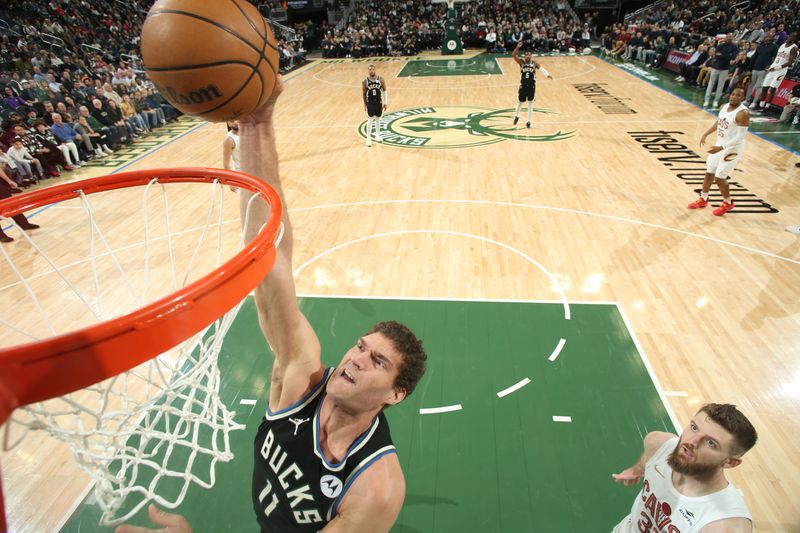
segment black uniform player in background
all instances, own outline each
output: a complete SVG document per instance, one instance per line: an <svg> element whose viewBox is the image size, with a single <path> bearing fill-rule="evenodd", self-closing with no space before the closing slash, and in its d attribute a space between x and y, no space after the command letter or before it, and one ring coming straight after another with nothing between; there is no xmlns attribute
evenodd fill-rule
<svg viewBox="0 0 800 533"><path fill-rule="evenodd" d="M374 131L376 142L380 140L379 121L382 114L387 108L388 102L388 94L385 82L382 77L378 76L374 65L368 65L369 74L362 84L362 90L365 109L368 117L366 129L366 145L371 147L371 132Z"/></svg>
<svg viewBox="0 0 800 533"><path fill-rule="evenodd" d="M524 52L524 59L518 58L518 52L522 46L521 40L512 53L513 60L520 65L521 71L521 79L518 96L518 101L514 121L514 125L518 124L520 110L522 103L527 101L528 105L527 129L531 126L533 102L535 98L536 84L536 69L541 70L544 75L553 80L551 75L540 65L533 59L530 51Z"/></svg>

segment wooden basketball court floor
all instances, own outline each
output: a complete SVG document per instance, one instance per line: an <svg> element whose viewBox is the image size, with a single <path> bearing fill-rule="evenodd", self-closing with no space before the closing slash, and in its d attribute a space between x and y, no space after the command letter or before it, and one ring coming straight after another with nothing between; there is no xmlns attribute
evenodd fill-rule
<svg viewBox="0 0 800 533"><path fill-rule="evenodd" d="M783 228L800 222L797 154L751 134L733 186L741 209L722 217L685 209L695 195L705 153L697 141L715 117L595 57L547 57L540 60L556 79L539 81L533 127L511 126L519 69L509 58L500 58L498 74L459 75L463 65L427 59L437 75L398 76L407 60L375 61L390 90L390 108L384 124L385 142L365 148L360 87L368 62L319 62L288 75L276 118L281 174L294 225L298 292L309 296L429 302L559 302L607 304L619 310L642 367L649 366L657 401L651 419L639 418L636 402L605 404L601 401L631 384L609 377L595 400L614 425L568 436L562 433L582 424L578 402L565 413L566 400L594 387L616 353L567 347L550 366L551 336L528 338L530 349L544 354L544 363L530 368L503 360L511 341L503 337L468 357L446 346L462 346L470 333L456 327L451 338L432 342L431 357L441 361L421 384L412 408L397 414L398 449L403 458L404 422L421 431L414 439L444 443L442 435L454 434L456 442L471 442L478 433L487 446L500 446L506 437L494 427L491 408L465 426L460 411L421 416L416 408L463 402L466 415L470 388L487 376L503 368L496 382L510 386L525 376L531 380L507 398L517 402L520 428L544 416L541 435L530 461L569 463L573 457L559 456L560 438L580 443L564 452L589 465L600 460L608 475L597 487L614 493L620 519L637 491L614 486L609 474L636 460L642 434L671 419L683 424L706 401L736 403L758 428L760 441L729 477L745 495L759 531L800 531L800 468L796 436L800 428L800 239ZM53 531L60 527L86 493L87 480L59 444L30 434L20 446L2 455L3 486L11 531ZM178 166L221 166L222 125L201 125L125 164L125 170ZM396 531L450 531L447 521L414 519L412 507L467 516L481 501L438 492L435 496L421 483L409 497ZM549 374L569 365L568 354L597 370L574 382L565 383L534 403L523 402ZM571 498L570 479L543 477L525 480L532 501ZM34 215L43 235L69 226L71 210L51 208ZM519 531L527 528L503 525L493 505L478 530L462 525L459 531ZM28 244L20 240L3 248L17 261L37 269ZM572 531L609 531L608 517L592 522L590 513ZM519 327L546 332L551 320L532 318ZM441 379L443 374L462 374L464 365L476 376L471 382ZM462 465L462 488L484 465ZM530 531L567 531L557 523L531 523ZM98 176L110 169L88 167L71 178ZM174 211L194 218L191 196ZM436 431L425 432L428 416L440 417ZM573 415L570 424L552 421L550 415ZM7 270L0 273L3 288L15 282ZM490 494L494 488L478 486L466 494ZM3 329L3 346L19 340ZM4 297L3 314L16 303ZM496 478L496 487L512 481Z"/></svg>

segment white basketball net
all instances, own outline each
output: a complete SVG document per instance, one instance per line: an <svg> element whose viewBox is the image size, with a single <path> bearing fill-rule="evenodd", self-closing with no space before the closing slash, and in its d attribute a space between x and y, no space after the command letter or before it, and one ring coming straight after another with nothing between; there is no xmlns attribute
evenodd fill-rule
<svg viewBox="0 0 800 533"><path fill-rule="evenodd" d="M244 428L219 398L220 373L217 362L223 341L240 308L241 303L204 330L173 349L132 370L75 393L15 410L6 427L4 446L8 450L17 445L29 430L42 430L67 444L79 465L94 479L96 499L103 512L102 523L111 526L127 520L150 501L172 509L182 503L191 482L207 489L215 484L215 462L232 460L228 433ZM18 280L0 289L0 294L26 298L12 313L0 309L0 325L17 335L13 344L64 333L61 317L68 304L80 303L87 312L83 322L102 321L128 313L195 280L234 255L244 245L237 204L226 217L224 206L225 189L219 184L157 184L156 179L145 187L86 195L58 207L84 210L87 240L74 255L85 257L78 266L50 252L59 239L48 234L47 228L29 233L13 227L8 234L27 241L40 260L36 269L28 270L3 246L0 251ZM169 209L170 198L176 197L185 203L187 196L195 209L198 198L208 198L202 219L193 227L178 224ZM53 295L55 281L65 288L58 307L49 307L45 297ZM38 319L23 325L16 319L22 311L38 311ZM126 211L143 213L138 220L126 216ZM181 193L168 198L167 188ZM41 264L50 265L50 272L42 272ZM133 206L133 198L143 196L143 200ZM5 228L12 220L0 219ZM81 230L71 228L73 238Z"/></svg>

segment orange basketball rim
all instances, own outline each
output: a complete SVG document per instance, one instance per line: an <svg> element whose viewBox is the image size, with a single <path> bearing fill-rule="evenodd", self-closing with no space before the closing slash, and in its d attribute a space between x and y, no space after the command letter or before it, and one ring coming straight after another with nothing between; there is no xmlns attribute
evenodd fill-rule
<svg viewBox="0 0 800 533"><path fill-rule="evenodd" d="M205 168L178 168L128 172L49 187L0 201L0 216L7 217L78 197L82 191L86 195L107 191L147 185L155 180L159 183L220 183L258 194L271 208L269 218L258 234L232 258L203 277L167 296L128 314L75 331L46 339L0 350L0 424L4 423L17 407L56 397L79 390L131 369L180 343L203 329L242 300L269 272L275 260L275 241L280 227L282 207L278 193L258 178L236 172ZM6 530L5 514L0 506L0 532ZM4 502L0 488L0 505Z"/></svg>

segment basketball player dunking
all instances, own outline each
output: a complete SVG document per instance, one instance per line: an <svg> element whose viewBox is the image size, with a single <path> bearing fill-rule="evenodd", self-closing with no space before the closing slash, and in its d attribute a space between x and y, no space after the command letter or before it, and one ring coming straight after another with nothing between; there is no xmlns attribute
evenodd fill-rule
<svg viewBox="0 0 800 533"><path fill-rule="evenodd" d="M279 80L272 97L263 108L240 120L241 171L261 178L280 194L283 205L284 236L277 250L273 269L255 289L255 302L261 329L275 356L270 379L269 402L255 437L251 503L263 532L388 532L394 523L405 499L405 481L383 410L410 395L424 373L427 357L419 340L407 327L396 322L380 322L355 341L335 369L322 365L320 341L298 305L292 271L293 234L279 177L273 118L275 101L284 88ZM150 505L150 519L176 533L191 531L182 516L161 512ZM257 201L245 233L251 240L267 220L268 208ZM116 533L134 533L150 530L122 525ZM244 212L250 197L242 192L239 200Z"/></svg>
<svg viewBox="0 0 800 533"><path fill-rule="evenodd" d="M535 99L536 83L536 70L539 69L546 76L550 79L553 79L546 69L537 63L532 57L531 51L525 51L523 60L518 57L518 52L522 46L521 40L512 53L512 59L521 67L521 80L518 95L515 117L513 122L514 126L518 123L520 110L522 103L528 102L528 111L526 127L530 128L531 126L533 103Z"/></svg>
<svg viewBox="0 0 800 533"><path fill-rule="evenodd" d="M741 157L744 148L746 131L750 123L750 116L747 107L743 104L744 92L743 88L736 88L731 92L728 103L720 109L718 119L703 135L699 144L703 146L708 135L716 130L717 138L714 146L709 149L709 156L707 160L707 168L702 187L700 198L688 205L689 209L702 209L708 205L709 192L712 182L716 182L724 201L721 206L713 210L714 215L721 216L734 208L734 202L730 197L729 186L727 182Z"/></svg>
<svg viewBox="0 0 800 533"><path fill-rule="evenodd" d="M612 533L656 532L673 533L750 533L752 529L752 517L740 493L726 478L725 470L741 465L743 455L754 446L757 440L756 430L745 416L731 404L705 404L693 418L680 436L663 432L649 432L644 439L644 452L636 463L618 474L611 474L617 483L636 484L643 478L643 488L635 499L630 512L614 529Z"/></svg>
<svg viewBox="0 0 800 533"><path fill-rule="evenodd" d="M376 74L376 70L374 65L368 65L368 77L363 81L362 86L363 99L366 113L368 117L366 129L366 146L370 147L372 145L371 138L371 132L375 131L375 139L378 143L380 139L380 118L383 112L387 109L388 101L388 94L386 84L383 78Z"/></svg>

